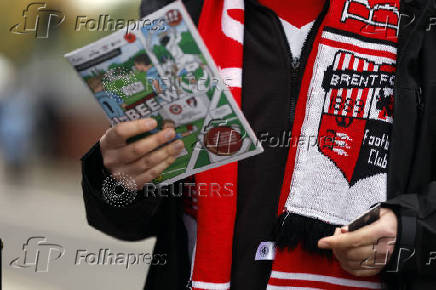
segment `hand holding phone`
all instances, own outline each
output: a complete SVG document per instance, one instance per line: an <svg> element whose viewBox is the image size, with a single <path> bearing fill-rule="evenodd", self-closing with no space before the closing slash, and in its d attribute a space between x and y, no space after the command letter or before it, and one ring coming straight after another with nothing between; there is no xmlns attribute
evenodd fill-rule
<svg viewBox="0 0 436 290"><path fill-rule="evenodd" d="M366 225L368 225L374 222L379 219L380 215L380 210L381 206L380 202L373 207L364 213L348 225L348 231L354 231L359 229Z"/></svg>

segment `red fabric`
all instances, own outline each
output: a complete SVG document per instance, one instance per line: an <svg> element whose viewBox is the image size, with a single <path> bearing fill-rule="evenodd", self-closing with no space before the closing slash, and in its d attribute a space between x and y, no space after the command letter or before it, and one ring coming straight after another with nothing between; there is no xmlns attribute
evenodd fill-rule
<svg viewBox="0 0 436 290"><path fill-rule="evenodd" d="M378 285L379 277L356 277L349 274L342 269L339 263L336 259L330 259L314 254L309 253L301 249L301 247L298 247L293 250L286 249L282 251L278 251L274 263L273 271L288 274L291 277L270 278L268 285L273 286L300 287L309 287L321 289L338 290L346 290L351 289L356 290L371 289ZM365 287L367 282L371 282L366 285L371 287ZM351 287L352 283L356 285ZM305 274L312 274L307 276ZM273 272L272 275L276 274Z"/></svg>
<svg viewBox="0 0 436 290"><path fill-rule="evenodd" d="M259 2L263 5L269 8L275 12L279 17L296 27L299 28L313 21L318 16L322 9L324 5L325 0L307 0L303 1L299 0L260 0Z"/></svg>
<svg viewBox="0 0 436 290"><path fill-rule="evenodd" d="M236 213L237 181L237 162L210 170L196 175L198 205L197 218L198 225L196 250L192 276L193 289L218 289L206 283L230 283L234 222ZM225 34L222 29L224 16L229 17L236 23L243 24L244 14L243 9L222 9L226 4L233 5L239 0L205 0L198 27L207 47L216 63L220 69L231 68L242 68L242 59L243 47L241 42L236 39ZM273 265L273 271L277 272L310 274L330 278L339 278L343 281L377 281L378 277L366 279L359 279L351 276L341 269L337 261L329 261L317 255L311 255L298 247L294 250L278 252ZM276 0L272 1L262 0L260 2L275 11L279 17L298 27L313 21L322 8L324 0L288 1ZM297 104L293 130L293 136L300 136L307 99L307 94L312 76L310 72L314 65L323 28L323 23L317 35L306 66L308 70L304 74ZM315 287L326 289L350 289L342 285L333 283L329 280L311 281L303 279L283 279L272 277L268 284L278 286ZM358 33L363 35L367 31L371 31L374 38L379 39L384 38L370 28L364 29L355 22L349 27L340 22L343 0L333 2L325 21L329 20L331 25L340 24L341 29ZM279 216L285 208L284 206L289 193L290 183L294 168L294 163L297 146L292 146L289 152L279 204L278 211ZM230 88L237 103L241 105L241 88ZM230 197L215 193L215 191L230 187L233 193ZM350 44L346 49L355 49L354 45ZM369 289L366 287L353 287L352 289ZM230 288L221 285L219 289Z"/></svg>
<svg viewBox="0 0 436 290"><path fill-rule="evenodd" d="M237 162L213 169L196 175L198 205L197 218L197 243L192 277L193 289L206 289L196 287L196 282L217 283L229 283L232 260L232 251L233 233L236 209ZM242 23L244 13L243 9L231 9L223 11L224 1L205 0L198 27L200 33L216 64L220 69L231 67L242 68L242 44L235 40L226 36L221 29L222 14L227 13L232 18ZM240 107L241 101L241 88L230 88L234 98ZM225 197L221 194L213 193L226 188ZM233 195L228 194L229 190L233 191Z"/></svg>
<svg viewBox="0 0 436 290"><path fill-rule="evenodd" d="M196 220L197 220L198 201L197 192L196 188L194 188L195 180L193 177L190 177L185 179L185 181L183 185L183 202L184 212L189 215Z"/></svg>
<svg viewBox="0 0 436 290"><path fill-rule="evenodd" d="M329 39L323 39L323 43L328 45L332 47L338 47L366 54L371 54L377 56L385 57L387 58L396 59L396 54L395 54L388 52L379 50L375 50L371 49L361 48L352 44L344 45Z"/></svg>

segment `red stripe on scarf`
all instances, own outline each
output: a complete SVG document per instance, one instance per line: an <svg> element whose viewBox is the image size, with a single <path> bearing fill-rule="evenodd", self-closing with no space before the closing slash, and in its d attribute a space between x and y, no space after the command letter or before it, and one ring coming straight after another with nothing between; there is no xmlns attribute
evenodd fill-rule
<svg viewBox="0 0 436 290"><path fill-rule="evenodd" d="M313 287L330 290L361 289L373 289L379 286L379 279L377 276L373 277L357 277L353 276L342 269L339 263L335 258L331 259L304 251L299 245L294 250L286 249L278 251L274 263L272 276L267 284L271 286L304 287ZM273 277L278 272L285 277Z"/></svg>
<svg viewBox="0 0 436 290"><path fill-rule="evenodd" d="M328 39L322 39L322 43L332 47L341 48L364 54L368 54L376 56L384 57L396 60L396 54L391 53L389 52L378 50L368 49L359 47L350 43L343 43L335 41Z"/></svg>
<svg viewBox="0 0 436 290"><path fill-rule="evenodd" d="M213 169L196 175L198 204L197 223L198 221L196 250L192 277L192 281L211 283L229 283L232 260L232 248L234 224L236 212L236 206L237 162ZM242 44L226 36L222 30L222 12L224 8L224 1L205 0L198 27L199 32L218 67L223 68L233 67L242 68ZM243 9L230 9L226 12L233 19L239 22L243 21ZM241 101L241 88L231 88L232 95L240 107ZM227 188L224 198L213 190ZM232 190L233 194L229 196L228 189Z"/></svg>

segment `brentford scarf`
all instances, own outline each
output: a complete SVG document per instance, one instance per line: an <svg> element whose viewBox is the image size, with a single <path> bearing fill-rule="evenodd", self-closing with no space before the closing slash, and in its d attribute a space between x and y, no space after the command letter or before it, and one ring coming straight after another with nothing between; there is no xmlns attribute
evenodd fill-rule
<svg viewBox="0 0 436 290"><path fill-rule="evenodd" d="M191 283L192 289L230 289L230 275L232 260L232 251L233 233L236 209L237 162L196 174L195 179L197 186L197 238L194 256ZM203 39L219 69L222 77L230 87L231 93L240 107L241 102L242 64L243 40L244 4L243 0L205 0L203 6L198 26L199 32ZM232 192L223 197L215 192L224 190Z"/></svg>
<svg viewBox="0 0 436 290"><path fill-rule="evenodd" d="M322 255L316 244L319 239L333 233L336 226L347 224L375 203L386 200L386 184L388 156L394 99L393 92L397 37L399 21L399 0L331 0L326 3L324 10L314 24L305 45L311 47L311 51L302 54L302 70L295 118L292 131L292 140L287 161L278 211L279 218L276 232L278 249L267 289L285 289L294 287L332 289L375 289L381 287L377 277L365 279L353 277L342 270L334 258ZM234 163L196 175L198 208L197 217L197 238L192 271L192 289L230 289L231 255L234 224L236 210L237 164ZM243 42L243 0L205 0L199 23L199 31L226 80L232 79L231 90L236 101L240 104ZM229 184L234 194L226 199L214 194L217 188L229 188Z"/></svg>
<svg viewBox="0 0 436 290"><path fill-rule="evenodd" d="M308 57L302 78L292 135L298 137L297 145L290 148L278 210L280 217L277 230L277 243L280 249L275 258L268 289L284 289L282 287L309 287L327 289L376 289L381 287L377 277L357 278L343 271L334 258L319 255L322 251L317 248L317 241L324 236L332 235L336 226L348 224L375 203L386 200L388 154L393 116L394 95L393 95L397 37L399 24L399 0L331 0L326 6L314 29L312 49Z"/></svg>

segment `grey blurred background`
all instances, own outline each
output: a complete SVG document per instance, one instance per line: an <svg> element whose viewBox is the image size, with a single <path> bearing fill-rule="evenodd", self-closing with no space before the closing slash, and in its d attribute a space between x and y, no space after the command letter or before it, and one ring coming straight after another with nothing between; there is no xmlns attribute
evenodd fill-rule
<svg viewBox="0 0 436 290"><path fill-rule="evenodd" d="M32 1L0 1L0 4L0 210L0 238L4 241L3 258L3 290L42 289L46 290L61 289L142 289L148 265L142 262L127 269L122 265L74 265L76 254L79 249L97 252L101 249L108 249L113 253L151 253L154 243L153 239L134 243L122 242L106 236L87 225L81 194L80 157L94 144L109 125L93 97L64 58L64 54L111 33L85 30L75 31L76 17L80 15L98 19L99 15L107 14L116 19L137 19L140 0L58 0L38 1L46 4L46 8L61 11L65 16L65 21L57 27L50 27L48 38L36 38L34 33L16 34L9 31L14 24L23 23L23 11ZM35 267L10 267L11 260L24 256L23 245L30 238L36 236L45 237L48 243L62 246L65 252L64 256L50 263L47 272L35 272Z"/></svg>

